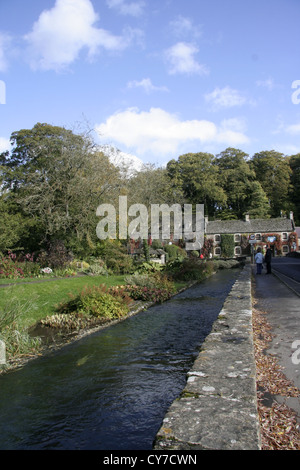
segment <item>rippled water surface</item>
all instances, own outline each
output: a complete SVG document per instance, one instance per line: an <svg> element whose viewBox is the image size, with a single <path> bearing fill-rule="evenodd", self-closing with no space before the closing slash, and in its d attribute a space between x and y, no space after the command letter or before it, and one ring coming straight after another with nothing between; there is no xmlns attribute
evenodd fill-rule
<svg viewBox="0 0 300 470"><path fill-rule="evenodd" d="M0 377L0 449L59 449L148 450L152 448L153 441L169 406L185 386L187 372L191 367L202 343L209 332L239 271L235 270L219 271L215 276L175 297L162 305L157 305L118 324L84 338L49 355L32 361L23 368Z"/></svg>

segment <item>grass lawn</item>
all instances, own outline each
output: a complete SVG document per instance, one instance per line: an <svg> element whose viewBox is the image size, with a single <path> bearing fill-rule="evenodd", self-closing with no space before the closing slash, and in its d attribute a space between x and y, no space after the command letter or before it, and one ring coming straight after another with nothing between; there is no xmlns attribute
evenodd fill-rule
<svg viewBox="0 0 300 470"><path fill-rule="evenodd" d="M20 279L14 285L0 288L0 314L6 305L11 306L15 301L30 307L26 309L24 316L20 318L20 327L28 328L32 326L41 319L51 314L55 313L55 306L64 300L68 300L68 294L80 292L86 286L90 286L102 284L109 286L125 284L124 278L127 276L117 275L109 276L85 276L72 278L52 279L42 282L35 282L32 278L29 283L23 284ZM176 282L174 287L178 290L187 284L183 282ZM4 280L0 279L0 284L8 284L16 281L8 280ZM23 278L23 282L30 281Z"/></svg>
<svg viewBox="0 0 300 470"><path fill-rule="evenodd" d="M117 285L123 285L125 276L119 276L113 275L111 276L85 276L81 277L60 279L37 283L33 282L26 284L17 283L12 286L9 286L0 288L0 312L3 310L5 305L11 305L16 298L22 304L31 304L25 316L20 319L22 327L28 328L33 325L42 318L53 313L56 305L68 298L68 293L75 293L79 292L86 286L105 284L108 286ZM0 284L11 282L11 280L4 282L1 278Z"/></svg>

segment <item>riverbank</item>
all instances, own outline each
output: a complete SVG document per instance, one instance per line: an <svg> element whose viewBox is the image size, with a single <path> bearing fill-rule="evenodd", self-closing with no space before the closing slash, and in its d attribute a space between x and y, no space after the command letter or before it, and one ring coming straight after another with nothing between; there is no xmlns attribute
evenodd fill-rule
<svg viewBox="0 0 300 470"><path fill-rule="evenodd" d="M58 330L51 328L34 326L29 330L34 337L40 337L42 344L38 350L29 354L18 354L15 356L10 358L4 366L0 367L0 375L24 366L30 361L64 347L87 336L124 321L129 318L147 309L156 304L153 302L135 301L129 311L124 317L113 320L109 320L88 327L73 331L63 330ZM186 282L185 287L178 288L174 295L176 295L191 287L199 281Z"/></svg>
<svg viewBox="0 0 300 470"><path fill-rule="evenodd" d="M7 289L18 289L13 291L15 297L22 300L23 303L30 302L30 299L38 299L37 306L34 306L26 316L22 315L22 322L25 322L31 337L41 339L39 348L31 351L25 354L18 353L11 357L7 358L7 362L0 370L0 374L9 370L25 365L28 361L69 344L87 335L91 334L125 320L131 316L136 314L155 304L152 302L134 301L129 313L121 318L114 320L102 320L92 319L87 325L80 327L77 325L75 329L69 329L48 327L40 324L40 320L50 314L53 309L54 304L58 304L70 292L75 292L84 286L88 281L90 286L96 283L105 283L110 286L124 284L124 276L114 276L107 278L100 276L93 277L79 276L79 278L60 279L53 283L52 279L44 280L42 283L35 281L26 284L26 291L22 290L22 283L18 283L13 287L6 285ZM219 260L216 264L215 272L221 269L229 269L239 267L242 263L235 260ZM175 281L176 290L173 295L187 289L196 283L201 282L201 280L194 280L190 281ZM210 269L202 276L202 280L214 274ZM8 296L13 295L8 290ZM41 315L39 310L43 310Z"/></svg>

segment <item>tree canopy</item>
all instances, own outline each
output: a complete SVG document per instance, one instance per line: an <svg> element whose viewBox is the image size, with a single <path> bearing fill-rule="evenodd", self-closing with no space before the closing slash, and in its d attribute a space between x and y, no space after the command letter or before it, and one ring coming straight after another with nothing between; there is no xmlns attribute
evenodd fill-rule
<svg viewBox="0 0 300 470"><path fill-rule="evenodd" d="M89 134L79 134L65 128L38 122L32 129L22 129L11 134L12 151L0 154L0 252L20 248L36 251L45 244L56 239L63 239L66 245L74 251L95 250L99 241L96 235L96 208L103 203L117 204L119 195L127 195L129 204L137 203L144 204L148 209L151 204L204 204L206 214L212 219L241 219L246 213L255 218L276 217L293 210L296 223L300 224L300 155L286 156L273 150L260 152L250 157L240 149L228 148L218 155L202 152L185 154L169 161L166 166L158 168L152 165L145 165L143 169L128 178L99 150Z"/></svg>

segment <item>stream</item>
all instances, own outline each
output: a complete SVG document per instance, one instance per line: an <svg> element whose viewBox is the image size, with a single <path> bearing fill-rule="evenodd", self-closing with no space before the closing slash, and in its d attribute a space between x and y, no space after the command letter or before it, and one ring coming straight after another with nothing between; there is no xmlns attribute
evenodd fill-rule
<svg viewBox="0 0 300 470"><path fill-rule="evenodd" d="M165 303L156 305L124 321L92 334L39 358L32 360L23 367L0 376L0 450L150 450L168 408L181 392L186 382L186 374L191 367L205 338L209 333L240 270L221 270L210 278L177 295Z"/></svg>

